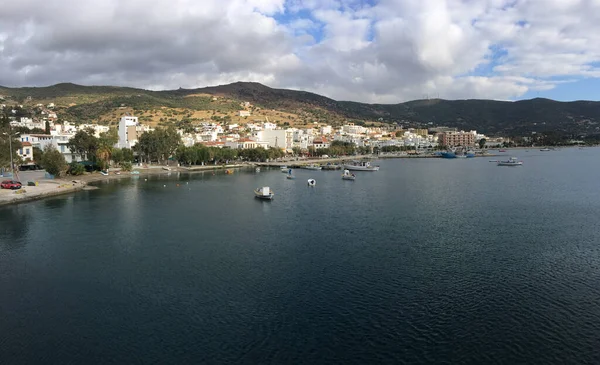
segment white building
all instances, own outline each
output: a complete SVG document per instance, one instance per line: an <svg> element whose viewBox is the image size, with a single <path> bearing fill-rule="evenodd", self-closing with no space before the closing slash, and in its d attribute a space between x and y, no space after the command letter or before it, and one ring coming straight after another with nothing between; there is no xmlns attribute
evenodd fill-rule
<svg viewBox="0 0 600 365"><path fill-rule="evenodd" d="M342 127L342 131L343 133L352 134L363 134L367 132L367 128L362 126L356 125L355 124L351 123Z"/></svg>
<svg viewBox="0 0 600 365"><path fill-rule="evenodd" d="M327 135L331 134L333 130L332 126L328 125L320 128L320 134L323 135Z"/></svg>
<svg viewBox="0 0 600 365"><path fill-rule="evenodd" d="M281 129L264 129L266 130L255 132L256 141L260 141L267 142L269 147L279 148L287 150L291 150L293 146L293 140L294 134L292 130L288 129L285 130Z"/></svg>
<svg viewBox="0 0 600 365"><path fill-rule="evenodd" d="M136 145L138 140L136 126L138 126L138 118L131 116L123 116L120 120L118 130L118 134L119 140L117 144L117 148L131 148Z"/></svg>
<svg viewBox="0 0 600 365"><path fill-rule="evenodd" d="M268 122L264 122L263 125L263 129L266 130L275 130L277 127L277 125L273 123Z"/></svg>
<svg viewBox="0 0 600 365"><path fill-rule="evenodd" d="M42 151L51 145L60 152L64 156L67 163L81 160L79 155L72 153L68 146L69 141L72 136L71 134L52 135L42 134L23 134L19 137L22 143L30 143L32 148L36 147L42 150Z"/></svg>

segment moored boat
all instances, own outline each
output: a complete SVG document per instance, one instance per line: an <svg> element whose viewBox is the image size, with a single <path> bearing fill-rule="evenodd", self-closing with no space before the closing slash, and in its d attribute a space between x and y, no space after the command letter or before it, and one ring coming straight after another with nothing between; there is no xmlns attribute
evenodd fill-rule
<svg viewBox="0 0 600 365"><path fill-rule="evenodd" d="M288 167L286 166L281 166L280 169L281 172L284 173L288 173Z"/></svg>
<svg viewBox="0 0 600 365"><path fill-rule="evenodd" d="M267 200L272 200L274 196L274 192L268 187L261 187L263 188L258 188L254 190L255 196L257 198Z"/></svg>
<svg viewBox="0 0 600 365"><path fill-rule="evenodd" d="M356 177L355 174L351 173L350 172L350 171L346 169L343 173L342 175L342 179L345 180L349 180L354 181Z"/></svg>
<svg viewBox="0 0 600 365"><path fill-rule="evenodd" d="M322 170L322 167L319 165L315 164L312 164L304 166L305 169L312 170Z"/></svg>
<svg viewBox="0 0 600 365"><path fill-rule="evenodd" d="M543 152L547 151L550 151L550 148L544 148L540 149L540 151L545 151Z"/></svg>
<svg viewBox="0 0 600 365"><path fill-rule="evenodd" d="M516 157L512 157L508 159L510 160L498 161L497 166L520 166L524 163L522 161L518 161Z"/></svg>
<svg viewBox="0 0 600 365"><path fill-rule="evenodd" d="M352 163L348 164L344 164L343 166L345 170L356 171L377 171L379 170L379 166L373 166L367 161L353 161Z"/></svg>

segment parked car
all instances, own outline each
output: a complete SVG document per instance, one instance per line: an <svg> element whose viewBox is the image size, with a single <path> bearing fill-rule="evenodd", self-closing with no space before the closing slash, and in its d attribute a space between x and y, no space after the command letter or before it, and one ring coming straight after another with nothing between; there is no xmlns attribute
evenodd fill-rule
<svg viewBox="0 0 600 365"><path fill-rule="evenodd" d="M22 186L21 182L12 180L5 180L0 183L0 188L6 189L17 190L21 188Z"/></svg>

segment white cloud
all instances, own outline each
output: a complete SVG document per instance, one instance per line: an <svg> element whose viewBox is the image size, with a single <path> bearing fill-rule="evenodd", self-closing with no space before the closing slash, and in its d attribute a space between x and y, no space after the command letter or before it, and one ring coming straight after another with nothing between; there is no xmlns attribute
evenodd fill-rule
<svg viewBox="0 0 600 365"><path fill-rule="evenodd" d="M85 2L22 0L4 4L0 13L0 84L12 86L49 84L68 81L86 84L110 84L157 88L198 87L242 80L262 82L275 87L290 87L317 92L336 99L376 102L396 102L433 95L445 98L516 98L531 90L544 90L584 77L600 77L600 0L380 0L376 2L353 0L156 0L90 0Z"/></svg>

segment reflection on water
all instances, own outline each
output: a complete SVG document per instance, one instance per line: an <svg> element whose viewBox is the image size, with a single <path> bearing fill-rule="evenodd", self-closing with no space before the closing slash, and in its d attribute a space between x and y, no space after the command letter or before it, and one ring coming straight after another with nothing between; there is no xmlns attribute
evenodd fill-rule
<svg viewBox="0 0 600 365"><path fill-rule="evenodd" d="M26 237L28 230L28 224L31 222L30 207L23 205L16 205L18 206L0 208L0 251L16 249L25 245L26 243Z"/></svg>

